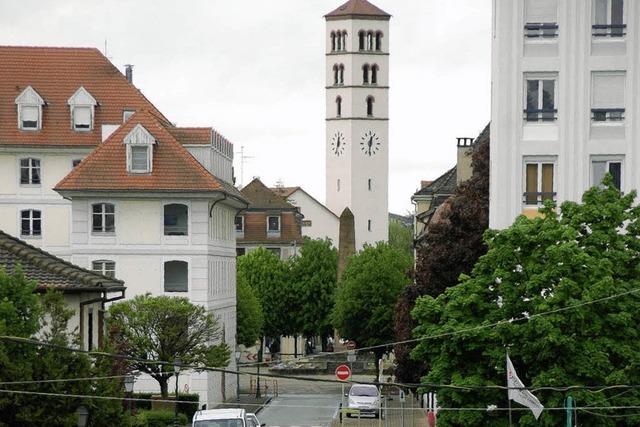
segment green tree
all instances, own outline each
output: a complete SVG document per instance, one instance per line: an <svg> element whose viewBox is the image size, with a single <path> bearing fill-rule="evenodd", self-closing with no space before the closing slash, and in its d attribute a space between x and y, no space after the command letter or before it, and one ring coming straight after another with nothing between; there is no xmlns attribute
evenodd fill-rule
<svg viewBox="0 0 640 427"><path fill-rule="evenodd" d="M56 382L50 380L113 375L94 365L87 355L49 346L0 340L0 382L26 381L31 383L7 385L2 388L31 392L79 395L93 395L102 387L119 382L118 380L106 379L90 381ZM36 292L36 282L26 280L19 267L11 276L0 268L0 335L30 338L63 347L77 346L80 340L76 330L70 330L68 324L74 312L67 307L62 293L50 292L40 296ZM127 425L127 420L120 401L113 401L50 396L44 398L39 395L1 393L0 398L0 426L23 426L42 425L75 426L77 422L76 410L78 406L83 405L90 409L89 426ZM122 395L122 386L112 390L109 396L118 397ZM105 368L114 361L106 357L101 364ZM109 422L99 416L102 412L110 414Z"/></svg>
<svg viewBox="0 0 640 427"><path fill-rule="evenodd" d="M520 217L507 230L485 233L488 253L479 259L470 276L462 276L460 285L450 288L438 297L426 296L419 299L413 313L419 325L415 331L416 338L492 324L505 319L520 318L628 292L640 288L640 208L632 206L636 192L622 196L608 176L605 188L592 188L584 194L582 203L566 202L561 205L561 216L550 202L534 220ZM422 340L413 353L414 358L427 361L431 371L422 379L424 383L465 385L469 386L506 385L505 347L510 346L510 356L521 379L531 388L546 386L638 384L640 380L640 335L635 319L640 309L638 294L630 294L535 318L528 321L504 322L500 326L473 330L439 339ZM562 407L567 394L571 394L581 406L616 406L637 405L640 395L638 389L618 389L596 392L583 389L568 391L539 390L534 392L546 407ZM439 389L438 400L443 407L486 407L491 404L506 407L506 391ZM506 412L496 413L494 419L482 411L441 412L438 422L443 426L507 426ZM640 425L640 417L629 411L603 411L579 412L580 424L586 426ZM515 411L515 423L524 426L557 426L563 424L563 411L544 411L537 423L530 412Z"/></svg>
<svg viewBox="0 0 640 427"><path fill-rule="evenodd" d="M411 259L407 254L392 247L388 244L380 242L374 246L368 246L350 258L339 285L334 309L332 315L333 324L344 338L354 340L359 347L375 346L394 341L394 308L398 297L403 288L411 282L406 272L411 268ZM382 347L374 351L379 359L389 349Z"/></svg>
<svg viewBox="0 0 640 427"><path fill-rule="evenodd" d="M163 296L152 296L148 294L136 296L132 299L114 304L109 309L109 325L115 332L112 338L114 346L122 353L135 358L173 363L176 358L180 358L182 364L203 367L223 367L228 365L230 353L226 343L210 344L222 340L223 332L214 316L205 307L193 304L186 298ZM168 381L174 374L172 365L157 364L131 361L130 367L150 375L159 383L162 397L168 398Z"/></svg>
<svg viewBox="0 0 640 427"><path fill-rule="evenodd" d="M237 302L236 306L237 320L237 343L248 347L253 346L260 337L264 322L264 318L261 306L255 292L246 281L238 281L237 286Z"/></svg>
<svg viewBox="0 0 640 427"><path fill-rule="evenodd" d="M297 314L301 322L300 332L306 337L317 336L327 337L331 330L330 316L334 301L337 284L337 268L338 254L329 239L322 240L306 238L297 257L293 258L291 264L290 277L296 288L295 292L299 301L300 310Z"/></svg>
<svg viewBox="0 0 640 427"><path fill-rule="evenodd" d="M398 250L403 252L410 257L413 258L413 229L399 221L395 220L391 220L389 223L389 245Z"/></svg>
<svg viewBox="0 0 640 427"><path fill-rule="evenodd" d="M291 335L299 332L299 327L295 323L298 304L292 289L291 280L287 280L287 265L271 252L263 248L258 248L239 258L237 268L237 282L241 286L246 284L254 290L260 302L264 317L262 332L263 336L275 338L284 335Z"/></svg>

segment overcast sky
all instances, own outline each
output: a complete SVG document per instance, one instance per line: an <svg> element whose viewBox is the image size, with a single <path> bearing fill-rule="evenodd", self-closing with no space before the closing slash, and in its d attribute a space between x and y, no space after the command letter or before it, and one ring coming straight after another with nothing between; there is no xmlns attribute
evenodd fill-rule
<svg viewBox="0 0 640 427"><path fill-rule="evenodd" d="M78 46L96 47L103 51L107 39L107 54L113 63L122 70L125 63L134 63L134 83L168 118L180 126L213 126L234 143L236 152L236 176L240 179L240 146L249 157L245 165L244 184L257 175L269 186L281 179L286 186L300 185L321 201L325 200L324 148L325 138L324 42L325 26L323 16L344 1L324 0L134 0L62 0L52 1L24 0L18 1L0 0L0 45ZM490 62L491 4L489 0L374 0L375 4L392 15L390 35L390 211L405 214L411 207L410 198L422 179L433 179L454 165L456 156L455 136L476 136L490 119Z"/></svg>

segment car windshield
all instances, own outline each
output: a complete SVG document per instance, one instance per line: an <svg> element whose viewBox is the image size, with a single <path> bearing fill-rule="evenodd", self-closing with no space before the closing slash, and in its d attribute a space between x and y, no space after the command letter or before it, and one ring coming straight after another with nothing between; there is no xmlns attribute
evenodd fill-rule
<svg viewBox="0 0 640 427"><path fill-rule="evenodd" d="M195 421L194 427L244 427L243 423L241 419L227 419L225 420L207 420Z"/></svg>
<svg viewBox="0 0 640 427"><path fill-rule="evenodd" d="M369 387L355 386L351 388L350 393L351 396L361 396L374 397L378 396L378 390L374 387Z"/></svg>

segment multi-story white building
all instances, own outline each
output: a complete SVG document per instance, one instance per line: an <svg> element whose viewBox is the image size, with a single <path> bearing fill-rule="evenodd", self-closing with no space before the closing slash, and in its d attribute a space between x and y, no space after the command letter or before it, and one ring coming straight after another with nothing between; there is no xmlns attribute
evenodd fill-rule
<svg viewBox="0 0 640 427"><path fill-rule="evenodd" d="M388 104L389 82L389 25L390 15L365 0L351 0L325 16L326 20L326 206L339 217L346 206L354 213L356 248L360 249L365 244L388 240L388 201L389 125Z"/></svg>
<svg viewBox="0 0 640 427"><path fill-rule="evenodd" d="M145 294L182 296L213 311L223 328L223 338L232 349L235 345L236 316L234 219L238 210L248 205L232 184L232 145L210 128L179 128L173 125L97 49L0 47L0 229L83 267L123 280L127 287L127 296ZM200 394L202 401L210 404L235 394L235 375L208 374L180 375L180 385ZM151 380L137 382L137 389L152 389L158 386ZM103 317L95 313L94 325Z"/></svg>
<svg viewBox="0 0 640 427"><path fill-rule="evenodd" d="M640 136L640 106L634 95L640 93L640 2L633 0L493 0L493 18L491 156L490 222L491 228L506 228L518 214L535 215L543 200L553 199L560 203L566 200L578 200L588 187L599 184L606 172L611 173L615 184L625 191L640 187L638 140Z"/></svg>

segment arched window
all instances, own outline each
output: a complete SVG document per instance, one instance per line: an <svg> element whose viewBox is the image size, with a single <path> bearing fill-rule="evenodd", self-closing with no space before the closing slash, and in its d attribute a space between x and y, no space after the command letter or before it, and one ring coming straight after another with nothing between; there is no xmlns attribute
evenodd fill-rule
<svg viewBox="0 0 640 427"><path fill-rule="evenodd" d="M341 51L342 49L342 37L339 31L336 35L336 49L337 51Z"/></svg>
<svg viewBox="0 0 640 427"><path fill-rule="evenodd" d="M369 68L370 68L368 64L364 64L362 68L363 70L363 84L369 84Z"/></svg>
<svg viewBox="0 0 640 427"><path fill-rule="evenodd" d="M164 263L164 292L188 292L188 263L184 261L169 261Z"/></svg>
<svg viewBox="0 0 640 427"><path fill-rule="evenodd" d="M339 82L339 68L337 64L333 66L334 78L334 85L337 85Z"/></svg>
<svg viewBox="0 0 640 427"><path fill-rule="evenodd" d="M382 32L378 31L375 36L375 50L377 51L381 51L382 49L382 39L383 35Z"/></svg>
<svg viewBox="0 0 640 427"><path fill-rule="evenodd" d="M164 206L164 236L188 236L188 207L183 204L168 204Z"/></svg>
<svg viewBox="0 0 640 427"><path fill-rule="evenodd" d="M330 34L331 40L331 50L332 52L336 50L336 36L335 32L331 32L331 36Z"/></svg>
<svg viewBox="0 0 640 427"><path fill-rule="evenodd" d="M378 82L378 72L379 68L377 64L374 64L371 68L371 84L377 84Z"/></svg>
<svg viewBox="0 0 640 427"><path fill-rule="evenodd" d="M347 43L347 31L345 30L343 30L342 35L342 50L344 51L348 50L346 49Z"/></svg>
<svg viewBox="0 0 640 427"><path fill-rule="evenodd" d="M367 34L367 50L373 50L374 40L374 36L372 31L369 31Z"/></svg>
<svg viewBox="0 0 640 427"><path fill-rule="evenodd" d="M342 64L340 64L339 69L339 84L344 84L344 65Z"/></svg>
<svg viewBox="0 0 640 427"><path fill-rule="evenodd" d="M365 32L361 30L358 34L359 40L359 50L361 51L365 49L365 36L366 38Z"/></svg>
<svg viewBox="0 0 640 427"><path fill-rule="evenodd" d="M366 100L367 108L367 116L371 117L372 115L373 117L373 105L375 101L373 97L372 96L368 96Z"/></svg>
<svg viewBox="0 0 640 427"><path fill-rule="evenodd" d="M342 99L339 95L336 99L336 115L337 117L341 117L341 111Z"/></svg>

